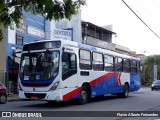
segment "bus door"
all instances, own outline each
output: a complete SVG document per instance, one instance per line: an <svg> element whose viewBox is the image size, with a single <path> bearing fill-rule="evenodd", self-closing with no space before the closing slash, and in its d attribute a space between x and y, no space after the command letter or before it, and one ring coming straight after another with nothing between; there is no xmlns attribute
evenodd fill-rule
<svg viewBox="0 0 160 120"><path fill-rule="evenodd" d="M68 47L64 47L62 54L62 79L63 83L62 81L63 95L64 95L76 89L78 85L76 84L78 83L77 76L78 78L77 73L77 53L78 50L79 49L70 47L66 46Z"/></svg>

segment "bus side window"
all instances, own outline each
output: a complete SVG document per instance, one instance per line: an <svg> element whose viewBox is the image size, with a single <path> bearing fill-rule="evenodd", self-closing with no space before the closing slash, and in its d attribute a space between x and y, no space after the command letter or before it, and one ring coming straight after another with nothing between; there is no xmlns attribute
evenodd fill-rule
<svg viewBox="0 0 160 120"><path fill-rule="evenodd" d="M116 64L117 62L116 66L116 70L120 72L124 71L123 70L123 59L119 57L116 57Z"/></svg>
<svg viewBox="0 0 160 120"><path fill-rule="evenodd" d="M140 63L141 62L137 61L137 72L140 72Z"/></svg>
<svg viewBox="0 0 160 120"><path fill-rule="evenodd" d="M64 80L77 73L77 62L76 55L72 53L63 52L62 57L62 80Z"/></svg>
<svg viewBox="0 0 160 120"><path fill-rule="evenodd" d="M131 68L130 67L130 60L128 59L123 59L123 68L124 72L129 73Z"/></svg>
<svg viewBox="0 0 160 120"><path fill-rule="evenodd" d="M93 70L98 71L103 71L104 69L103 56L103 54L99 53L93 52L92 56L93 54L92 58L93 56L93 61L92 66L93 64Z"/></svg>
<svg viewBox="0 0 160 120"><path fill-rule="evenodd" d="M131 72L137 73L135 72L137 72L137 64L135 60L131 60Z"/></svg>
<svg viewBox="0 0 160 120"><path fill-rule="evenodd" d="M87 70L91 70L92 69L91 56L91 52L87 50L81 49L80 48L79 55L79 63L80 69Z"/></svg>
<svg viewBox="0 0 160 120"><path fill-rule="evenodd" d="M104 58L105 71L114 71L114 57L110 55L106 55L105 53Z"/></svg>

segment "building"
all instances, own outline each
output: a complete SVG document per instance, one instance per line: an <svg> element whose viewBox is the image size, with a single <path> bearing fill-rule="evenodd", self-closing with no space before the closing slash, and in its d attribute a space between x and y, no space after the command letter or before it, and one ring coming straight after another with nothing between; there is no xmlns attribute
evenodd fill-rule
<svg viewBox="0 0 160 120"><path fill-rule="evenodd" d="M94 40L92 41L97 40L103 41L108 43L112 43L112 37L117 35L116 34L116 33L106 29L106 28L101 27L89 22L82 21L81 23L82 29L82 38L83 42L82 40L83 43L88 43L89 45L89 41Z"/></svg>
<svg viewBox="0 0 160 120"><path fill-rule="evenodd" d="M0 43L0 49L1 53L0 62L0 82L1 82L5 83L9 90L9 92L17 92L17 87L18 72L20 60L21 53L20 53L23 46L26 43L36 40L44 39L45 37L45 19L40 15L35 16L31 14L24 11L23 12L23 16L20 22L20 27L13 30L8 27L7 28L3 28L3 34L4 38Z"/></svg>
<svg viewBox="0 0 160 120"><path fill-rule="evenodd" d="M138 54L134 51L130 51L129 54L131 56L139 58L142 60L145 59L146 56L143 54Z"/></svg>

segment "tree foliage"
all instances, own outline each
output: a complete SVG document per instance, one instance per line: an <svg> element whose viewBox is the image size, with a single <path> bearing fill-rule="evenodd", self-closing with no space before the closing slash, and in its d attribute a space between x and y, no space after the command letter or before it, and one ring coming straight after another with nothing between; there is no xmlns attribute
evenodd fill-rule
<svg viewBox="0 0 160 120"><path fill-rule="evenodd" d="M75 14L76 14L77 9L78 9L83 5L85 5L85 0L11 0L11 1L6 3L5 0L0 0L0 25L3 25L4 27L9 26L14 29L13 24L14 22L16 25L16 27L19 27L19 24L22 17L22 12L23 8L26 12L29 12L35 15L40 14L41 14L48 20L58 20L64 18L71 19L71 16ZM2 35L1 29L0 31L0 35ZM3 37L0 37L0 41L2 38Z"/></svg>
<svg viewBox="0 0 160 120"><path fill-rule="evenodd" d="M153 79L153 66L156 65L157 65L157 70L158 78L156 79L160 79L160 55L151 55L153 56L148 56L144 61L142 65L143 68L142 73L142 82L146 82L154 80Z"/></svg>

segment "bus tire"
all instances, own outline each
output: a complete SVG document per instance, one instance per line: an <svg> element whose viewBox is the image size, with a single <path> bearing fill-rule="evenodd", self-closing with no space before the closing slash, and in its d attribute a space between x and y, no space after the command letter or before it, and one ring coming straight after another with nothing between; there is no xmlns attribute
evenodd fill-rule
<svg viewBox="0 0 160 120"><path fill-rule="evenodd" d="M125 84L124 87L124 92L122 93L122 97L125 98L127 98L129 95L129 88L128 84Z"/></svg>
<svg viewBox="0 0 160 120"><path fill-rule="evenodd" d="M83 86L82 86L80 94L79 103L81 105L86 104L89 100L89 93L87 87Z"/></svg>

